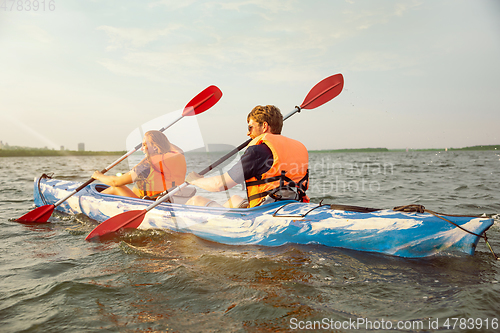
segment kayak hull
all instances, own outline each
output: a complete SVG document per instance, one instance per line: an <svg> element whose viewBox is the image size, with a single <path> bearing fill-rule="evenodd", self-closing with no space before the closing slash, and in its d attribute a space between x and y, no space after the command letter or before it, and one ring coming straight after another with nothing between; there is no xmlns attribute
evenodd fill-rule
<svg viewBox="0 0 500 333"><path fill-rule="evenodd" d="M453 253L474 254L479 238L434 215L426 213L405 213L388 209L364 213L331 209L330 205L322 205L289 201L282 201L248 209L236 209L190 206L171 203L162 203L147 213L138 229L166 229L178 232L187 232L208 240L231 245L249 245L280 246L288 243L305 244L316 244L362 251L374 252L403 257L414 258ZM153 201L102 194L95 188L103 185L90 184L55 208L69 214L78 214L82 213L95 220L101 222L126 211L146 209ZM55 203L78 187L81 183L45 178L35 180L34 191L35 205L40 206ZM489 218L444 216L449 220L471 232L480 235L493 225L493 219Z"/></svg>

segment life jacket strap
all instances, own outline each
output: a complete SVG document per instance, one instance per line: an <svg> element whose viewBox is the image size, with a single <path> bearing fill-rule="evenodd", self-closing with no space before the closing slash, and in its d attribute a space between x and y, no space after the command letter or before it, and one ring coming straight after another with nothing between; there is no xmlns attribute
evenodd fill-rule
<svg viewBox="0 0 500 333"><path fill-rule="evenodd" d="M277 200L291 200L288 198L283 198L278 192L285 190L292 191L297 193L297 197L298 198L294 199L302 202L306 195L305 191L306 191L308 187L309 172L307 169L306 175L297 183L285 175L287 171L282 171L280 176L271 177L263 180L259 180L247 182L246 185L247 187L254 186L277 181L279 180L280 182L279 186L273 189L259 193L253 195L248 198L249 201L262 198L268 195Z"/></svg>

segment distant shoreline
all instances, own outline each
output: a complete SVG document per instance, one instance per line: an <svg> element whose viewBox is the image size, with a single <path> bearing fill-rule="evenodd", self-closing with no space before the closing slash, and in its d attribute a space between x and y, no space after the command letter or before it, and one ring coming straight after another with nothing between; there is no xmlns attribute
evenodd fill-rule
<svg viewBox="0 0 500 333"><path fill-rule="evenodd" d="M24 157L47 156L95 156L118 155L124 155L127 151L83 151L61 150L40 149L32 148L11 148L9 149L0 149L0 157ZM459 148L452 148L408 149L367 148L341 149L319 150L311 150L308 152L317 153L366 153L389 152L403 152L426 151L493 151L497 150L500 151L500 145L478 145L480 146L475 146ZM223 151L217 151L217 153L226 153Z"/></svg>
<svg viewBox="0 0 500 333"><path fill-rule="evenodd" d="M321 153L343 153L366 152L401 152L424 151L493 151L497 150L500 151L500 145L481 145L477 146L473 146L460 148L428 148L414 149L410 148L406 149L398 149L376 148L370 148L348 149L344 149L322 150L310 150L310 152Z"/></svg>
<svg viewBox="0 0 500 333"><path fill-rule="evenodd" d="M63 150L35 149L0 149L0 157L32 157L55 156L96 156L119 155L123 155L127 152L123 151L79 151Z"/></svg>

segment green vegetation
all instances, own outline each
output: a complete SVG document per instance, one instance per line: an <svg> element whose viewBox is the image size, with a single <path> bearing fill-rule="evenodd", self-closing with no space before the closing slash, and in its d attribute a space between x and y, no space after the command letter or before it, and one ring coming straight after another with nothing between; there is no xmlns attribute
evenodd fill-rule
<svg viewBox="0 0 500 333"><path fill-rule="evenodd" d="M449 148L448 150L456 151L457 150L475 151L492 150L500 150L500 145L481 145L479 146L475 146L460 148Z"/></svg>
<svg viewBox="0 0 500 333"><path fill-rule="evenodd" d="M342 153L361 152L365 152L363 153L370 152L388 152L390 151L386 148L362 148L358 149L344 149L326 150L322 150L312 151L310 152L323 153Z"/></svg>
<svg viewBox="0 0 500 333"><path fill-rule="evenodd" d="M469 151L493 151L497 150L500 151L500 145L478 145L480 146L475 146L459 148L446 148L424 149L408 149L408 151ZM340 153L371 152L406 152L406 149L398 149L376 148L362 148L360 149L346 149L324 150L320 150L312 151L310 152L323 153Z"/></svg>
<svg viewBox="0 0 500 333"><path fill-rule="evenodd" d="M0 149L0 157L12 157L35 156L83 156L106 155L122 155L126 153L125 151L82 151L62 150L58 150L31 148L24 148L14 147L7 149Z"/></svg>

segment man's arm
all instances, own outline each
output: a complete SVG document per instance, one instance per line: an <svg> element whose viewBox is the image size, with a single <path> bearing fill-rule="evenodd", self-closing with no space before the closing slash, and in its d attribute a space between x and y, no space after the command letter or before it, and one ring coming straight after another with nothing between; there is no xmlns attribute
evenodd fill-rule
<svg viewBox="0 0 500 333"><path fill-rule="evenodd" d="M236 164L227 172L220 176L215 176L206 178L194 172L189 173L186 178L186 182L212 192L219 192L233 187L239 183L244 183L245 179L249 179L261 175L269 170L273 163L273 156L271 150L264 144L260 145L248 147L246 151L243 155L240 162Z"/></svg>
<svg viewBox="0 0 500 333"><path fill-rule="evenodd" d="M228 173L224 173L223 175L206 178L200 175L195 172L190 172L186 178L186 182L199 187L205 190L212 192L218 192L226 190L233 187L237 184L229 175Z"/></svg>
<svg viewBox="0 0 500 333"><path fill-rule="evenodd" d="M235 164L228 172L228 175L236 182L242 184L247 180L256 177L258 178L269 170L273 164L273 156L271 151L268 146L264 144L248 147L241 159L239 163Z"/></svg>

